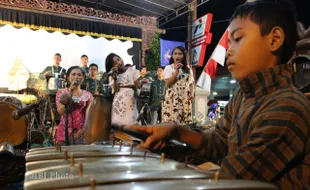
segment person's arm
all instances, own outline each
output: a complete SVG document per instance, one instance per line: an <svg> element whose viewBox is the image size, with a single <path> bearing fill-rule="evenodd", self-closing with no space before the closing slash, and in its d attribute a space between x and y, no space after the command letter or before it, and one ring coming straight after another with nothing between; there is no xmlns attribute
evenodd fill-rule
<svg viewBox="0 0 310 190"><path fill-rule="evenodd" d="M302 161L307 150L309 135L310 124L309 113L309 104L305 97L300 96L298 97L287 96L284 92L282 97L272 100L266 104L263 111L262 111L252 118L250 126L239 126L242 127L254 128L248 136L248 140L247 144L238 148L237 152L224 158L220 170L221 176L232 178L237 178L261 180L270 182L276 180L280 180L285 174L289 176L291 182L296 184L299 188L297 189L302 189L299 183L302 179L298 177L299 173L296 167L300 167L300 176L302 172L302 166L297 164ZM289 189L295 189L297 186L287 186L280 181L282 187L285 186ZM309 169L308 165L305 169ZM290 171L290 175L286 173Z"/></svg>
<svg viewBox="0 0 310 190"><path fill-rule="evenodd" d="M66 78L66 69L63 68L63 69L60 75L61 75L60 78Z"/></svg>
<svg viewBox="0 0 310 190"><path fill-rule="evenodd" d="M172 65L169 65L165 67L164 72L164 76L167 88L168 87L169 87L176 82L178 74L179 74L179 70L178 69L174 72L173 73L173 69Z"/></svg>
<svg viewBox="0 0 310 190"><path fill-rule="evenodd" d="M50 73L51 75L51 73L49 69L49 67L47 67L39 74L39 78L42 80L45 80L49 75L49 71Z"/></svg>
<svg viewBox="0 0 310 190"><path fill-rule="evenodd" d="M172 77L170 77L166 79L165 78L166 84L166 86L169 87L176 82L178 74L179 74L179 71L177 70L170 76Z"/></svg>
<svg viewBox="0 0 310 190"><path fill-rule="evenodd" d="M87 121L88 120L89 112L91 106L93 102L93 98L94 99L91 93L87 91L87 92L90 97L88 101L87 106L85 112L85 121Z"/></svg>
<svg viewBox="0 0 310 190"><path fill-rule="evenodd" d="M56 105L57 111L61 116L64 115L65 111L65 105L60 103L60 97L59 97L64 91L61 89L57 91L56 96Z"/></svg>
<svg viewBox="0 0 310 190"><path fill-rule="evenodd" d="M190 130L182 126L179 126L175 124L164 124L156 125L148 127L137 126L126 126L125 129L134 130L150 135L146 141L141 146L148 149L156 149L161 148L165 146L165 141L173 139L186 143L188 146L197 151L198 156L205 157L206 160L218 161L222 158L227 155L228 149L228 134L230 130L231 124L232 101L234 96L230 102L226 106L224 112L224 116L218 120L215 130L209 132L203 133Z"/></svg>
<svg viewBox="0 0 310 190"><path fill-rule="evenodd" d="M129 70L132 74L133 79L134 83L134 86L137 88L141 88L144 82L145 81L141 81L139 80L140 76L140 72L137 70L132 68L128 68Z"/></svg>
<svg viewBox="0 0 310 190"><path fill-rule="evenodd" d="M195 96L195 83L193 73L191 69L190 72L190 81L191 79L190 88L190 97L191 95L190 100L193 100Z"/></svg>

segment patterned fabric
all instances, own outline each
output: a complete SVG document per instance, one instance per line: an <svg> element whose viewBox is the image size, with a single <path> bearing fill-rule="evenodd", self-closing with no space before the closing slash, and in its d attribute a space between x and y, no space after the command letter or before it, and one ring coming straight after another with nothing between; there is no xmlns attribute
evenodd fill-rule
<svg viewBox="0 0 310 190"><path fill-rule="evenodd" d="M92 77L87 77L83 82L81 86L81 89L89 91L93 96L97 90L99 92L100 81L96 79L90 78Z"/></svg>
<svg viewBox="0 0 310 190"><path fill-rule="evenodd" d="M240 88L238 88L224 110L224 115L218 122L214 131L206 133L202 149L200 153L207 159L215 162L223 158L220 171L222 176L227 176L231 178L240 178L266 181L274 183L281 189L308 189L310 184L310 156L309 152L310 104L306 97L293 86L291 80L292 70L290 65L283 64L259 72L248 77L240 82Z"/></svg>
<svg viewBox="0 0 310 190"><path fill-rule="evenodd" d="M192 103L189 99L191 95L190 85L194 82L192 71L188 74L180 72L178 78L179 78L176 82L166 89L165 99L163 103L162 112L162 122L174 122L183 125L187 124L192 122ZM165 78L166 79L172 76L172 75L175 71L172 65L167 65L164 70Z"/></svg>
<svg viewBox="0 0 310 190"><path fill-rule="evenodd" d="M88 102L92 102L93 101L93 97L90 92L83 90L82 89L83 94L79 97L74 96L72 97L73 103L73 113L68 115L68 125L69 137L72 144L72 140L71 138L73 134L72 135L72 131L74 133L78 132L81 129L83 129L85 121L85 111L87 107ZM59 142L64 142L65 140L65 115L61 115L61 119L56 132L55 139ZM59 97L63 92L68 92L69 94L69 90L67 88L65 89L59 89L56 95L56 107L60 106ZM81 143L84 141L81 139L75 139L75 144Z"/></svg>
<svg viewBox="0 0 310 190"><path fill-rule="evenodd" d="M118 92L116 92L113 100L112 109L112 124L123 125L127 125L134 124L136 121L138 117L138 113L134 89L130 88L120 88ZM119 86L120 87L129 86L133 86L135 81L140 77L140 75L138 71L130 67L125 71L125 72L117 76L117 82ZM114 80L110 80L110 86L113 86Z"/></svg>

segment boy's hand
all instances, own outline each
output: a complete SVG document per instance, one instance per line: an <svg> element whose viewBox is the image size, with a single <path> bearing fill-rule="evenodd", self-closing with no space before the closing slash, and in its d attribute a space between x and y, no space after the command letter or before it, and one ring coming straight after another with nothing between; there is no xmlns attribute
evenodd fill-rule
<svg viewBox="0 0 310 190"><path fill-rule="evenodd" d="M146 126L133 125L129 126L125 126L124 129L132 130L143 133L149 135L145 142L141 143L140 146L144 148L149 149L155 150L164 148L166 145L166 141L170 140L174 134L174 133L176 129L175 124L171 124L165 123L167 124L162 124L145 127Z"/></svg>

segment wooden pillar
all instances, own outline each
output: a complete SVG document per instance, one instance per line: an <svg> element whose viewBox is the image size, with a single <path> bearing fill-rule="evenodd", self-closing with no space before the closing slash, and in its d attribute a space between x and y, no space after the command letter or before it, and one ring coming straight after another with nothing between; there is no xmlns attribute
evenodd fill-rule
<svg viewBox="0 0 310 190"><path fill-rule="evenodd" d="M193 0L188 6L190 11L189 10L188 21L188 52L188 58L191 65L192 63L192 49L191 45L192 39L192 24L197 18L197 0ZM194 74L194 79L196 79L196 71L195 69L193 70Z"/></svg>

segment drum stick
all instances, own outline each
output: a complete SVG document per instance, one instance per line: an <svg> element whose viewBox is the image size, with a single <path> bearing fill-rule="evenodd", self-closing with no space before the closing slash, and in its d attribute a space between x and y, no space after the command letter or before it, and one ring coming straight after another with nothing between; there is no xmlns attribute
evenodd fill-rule
<svg viewBox="0 0 310 190"><path fill-rule="evenodd" d="M132 130L127 129L123 128L126 126L122 125L123 126L113 124L111 127L112 127L112 129L123 132L127 134L143 141L144 141L150 136L148 135L147 134Z"/></svg>

